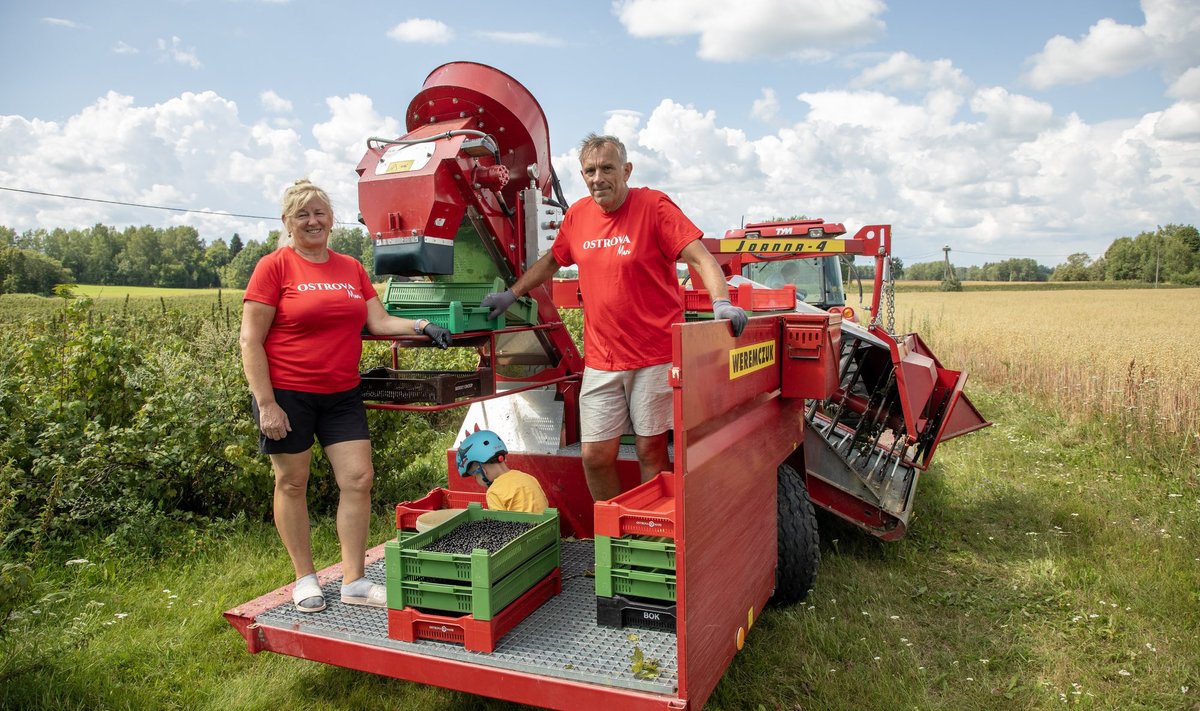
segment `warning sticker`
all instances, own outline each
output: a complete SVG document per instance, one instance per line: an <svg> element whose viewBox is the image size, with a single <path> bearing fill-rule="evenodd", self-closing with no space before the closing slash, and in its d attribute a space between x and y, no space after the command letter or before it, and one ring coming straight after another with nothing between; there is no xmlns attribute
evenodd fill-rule
<svg viewBox="0 0 1200 711"><path fill-rule="evenodd" d="M434 156L434 151L426 144L415 144L411 145L395 145L387 149L380 158L375 168L375 175L381 175L414 172L424 169Z"/></svg>
<svg viewBox="0 0 1200 711"><path fill-rule="evenodd" d="M774 365L776 357L775 353L776 341L770 340L731 350L729 356L729 376L731 380L765 368Z"/></svg>

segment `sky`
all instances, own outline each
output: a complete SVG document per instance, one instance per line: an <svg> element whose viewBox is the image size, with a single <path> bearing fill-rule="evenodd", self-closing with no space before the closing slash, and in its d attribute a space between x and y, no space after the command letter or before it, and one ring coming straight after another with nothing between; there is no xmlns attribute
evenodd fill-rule
<svg viewBox="0 0 1200 711"><path fill-rule="evenodd" d="M847 225L892 224L894 253L907 263L940 260L945 245L958 266L1027 257L1051 267L1080 252L1099 258L1114 239L1169 225L1200 222L1200 0L1010 0L1000 4L942 0L672 0L457 2L266 0L5 0L0 12L0 224L14 229L192 225L204 239L262 239L277 226L281 191L296 178L307 176L330 192L339 221L352 225L357 213L356 167L369 136L402 136L405 110L431 71L450 61L473 61L499 68L529 89L548 117L552 158L569 202L587 195L578 172L578 142L591 131L617 135L629 149L632 183L666 191L710 237L755 220L802 215Z"/></svg>

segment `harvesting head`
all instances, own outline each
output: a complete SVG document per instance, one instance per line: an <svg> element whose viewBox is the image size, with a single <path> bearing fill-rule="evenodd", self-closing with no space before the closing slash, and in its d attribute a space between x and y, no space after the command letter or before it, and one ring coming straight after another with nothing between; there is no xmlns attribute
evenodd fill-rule
<svg viewBox="0 0 1200 711"><path fill-rule="evenodd" d="M481 64L458 62L435 68L406 110L407 135L396 139L369 138L366 152L358 165L360 216L374 242L376 274L412 276L452 274L454 265L454 242L465 219L487 227L481 231L501 243L497 255L518 251L512 226L519 191L530 187L549 195L551 170L547 123L541 108L525 88L503 72Z"/></svg>

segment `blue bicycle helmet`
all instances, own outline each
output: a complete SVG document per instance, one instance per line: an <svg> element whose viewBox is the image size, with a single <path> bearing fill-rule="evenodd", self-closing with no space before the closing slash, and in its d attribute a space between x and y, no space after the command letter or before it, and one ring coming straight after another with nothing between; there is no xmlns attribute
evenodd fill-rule
<svg viewBox="0 0 1200 711"><path fill-rule="evenodd" d="M488 430L480 430L470 435L460 444L456 456L456 466L460 475L465 477L474 475L469 471L471 463L488 463L500 455L507 455L507 451L503 442L496 433Z"/></svg>

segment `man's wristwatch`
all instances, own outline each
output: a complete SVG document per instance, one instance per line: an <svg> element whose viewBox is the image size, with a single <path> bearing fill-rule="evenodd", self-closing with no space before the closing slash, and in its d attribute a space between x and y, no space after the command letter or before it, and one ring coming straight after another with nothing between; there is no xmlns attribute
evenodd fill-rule
<svg viewBox="0 0 1200 711"><path fill-rule="evenodd" d="M430 322L426 319L418 319L414 325L415 333L419 335L423 334L423 330Z"/></svg>

